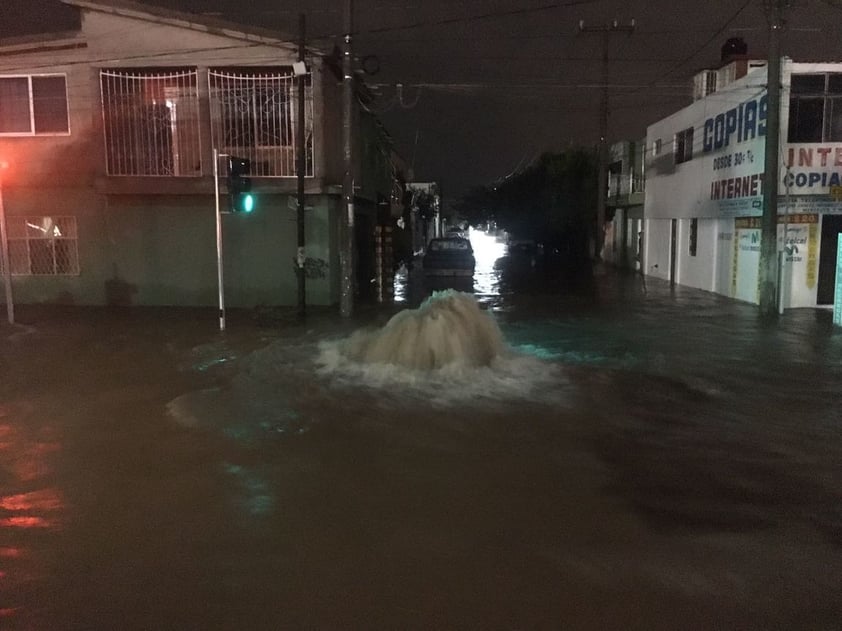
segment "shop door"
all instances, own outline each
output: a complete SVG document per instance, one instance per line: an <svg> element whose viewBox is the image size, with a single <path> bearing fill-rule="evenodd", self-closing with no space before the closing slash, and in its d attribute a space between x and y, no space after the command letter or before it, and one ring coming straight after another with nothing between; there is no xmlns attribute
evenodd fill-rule
<svg viewBox="0 0 842 631"><path fill-rule="evenodd" d="M670 267L669 280L671 285L676 285L677 253L677 219L671 219L671 228L670 247L671 251L670 256Z"/></svg>
<svg viewBox="0 0 842 631"><path fill-rule="evenodd" d="M817 305L829 305L834 303L834 289L837 258L837 239L842 230L842 215L823 215L822 220L822 228L819 261L817 297Z"/></svg>

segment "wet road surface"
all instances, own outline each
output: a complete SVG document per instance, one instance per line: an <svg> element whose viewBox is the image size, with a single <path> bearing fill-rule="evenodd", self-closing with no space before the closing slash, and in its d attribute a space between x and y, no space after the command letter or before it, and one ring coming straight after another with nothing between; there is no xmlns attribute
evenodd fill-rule
<svg viewBox="0 0 842 631"><path fill-rule="evenodd" d="M19 309L20 326L0 328L0 629L463 629L839 629L842 611L842 329L833 329L827 311L793 310L771 325L759 320L755 307L650 281L645 294L636 279L600 270L593 283L571 286L504 259L474 288L481 304L493 313L515 355L495 368L433 376L339 364L330 359L337 342L363 325L382 325L394 311L362 307L352 323L315 311L304 325L289 317L264 327L249 314L231 314L228 333L218 334L212 310Z"/></svg>

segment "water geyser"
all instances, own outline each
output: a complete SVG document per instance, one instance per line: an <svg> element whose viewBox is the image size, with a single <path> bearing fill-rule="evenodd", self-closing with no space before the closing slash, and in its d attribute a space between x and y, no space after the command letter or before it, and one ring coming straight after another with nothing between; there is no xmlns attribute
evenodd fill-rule
<svg viewBox="0 0 842 631"><path fill-rule="evenodd" d="M433 370L452 365L471 367L488 366L506 350L501 331L492 317L482 310L472 295L451 290L436 292L417 309L407 309L393 316L382 329L357 331L341 345L341 354L356 362L389 364L419 370Z"/></svg>

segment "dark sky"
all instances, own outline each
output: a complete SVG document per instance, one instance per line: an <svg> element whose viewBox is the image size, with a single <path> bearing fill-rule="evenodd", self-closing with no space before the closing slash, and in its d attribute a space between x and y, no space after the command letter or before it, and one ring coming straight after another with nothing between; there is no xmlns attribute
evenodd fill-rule
<svg viewBox="0 0 842 631"><path fill-rule="evenodd" d="M766 20L761 0L355 0L355 50L358 55L377 55L382 70L370 79L383 96L378 106L401 154L415 167L416 179L441 181L446 196L454 196L472 185L489 183L527 164L542 151L562 149L572 144L592 144L597 140L603 37L599 34L578 34L578 23L598 27L617 19L621 25L635 19L634 34L615 33L609 38L610 140L643 137L647 125L689 103L691 75L699 69L718 65L721 45L730 37L744 37L750 53L764 58L767 44ZM299 12L305 12L313 41L330 49L341 29L343 0L154 0L153 4L254 24L294 34ZM799 0L790 11L783 51L796 60L842 60L842 0ZM58 27L73 24L67 8L54 0L1 0L0 5L0 37L33 31L45 24ZM395 83L404 83L402 98L398 98Z"/></svg>

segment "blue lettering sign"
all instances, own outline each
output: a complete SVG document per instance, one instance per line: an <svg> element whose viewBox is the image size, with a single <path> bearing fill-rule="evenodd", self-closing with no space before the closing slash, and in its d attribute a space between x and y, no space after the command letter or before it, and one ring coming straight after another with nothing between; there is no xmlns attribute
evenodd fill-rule
<svg viewBox="0 0 842 631"><path fill-rule="evenodd" d="M713 130L714 126L713 119L707 119L704 124L703 129L703 152L707 153L712 150L713 146Z"/></svg>
<svg viewBox="0 0 842 631"><path fill-rule="evenodd" d="M763 94L760 98L750 100L713 117L706 119L703 125L703 152L707 153L715 149L720 149L730 145L733 137L735 143L766 135L766 122L768 109L767 96Z"/></svg>

